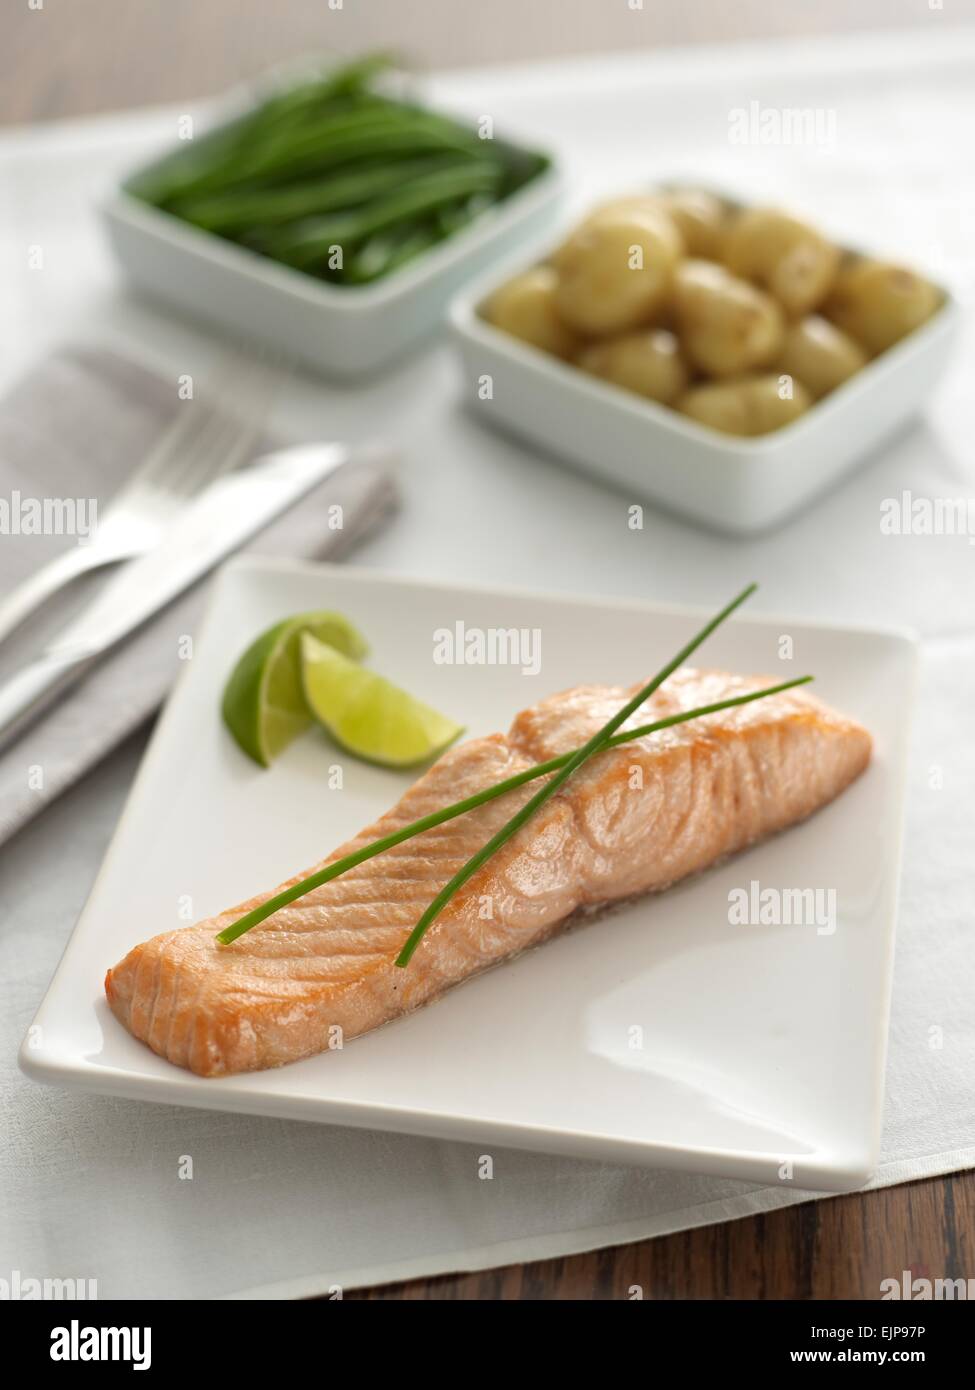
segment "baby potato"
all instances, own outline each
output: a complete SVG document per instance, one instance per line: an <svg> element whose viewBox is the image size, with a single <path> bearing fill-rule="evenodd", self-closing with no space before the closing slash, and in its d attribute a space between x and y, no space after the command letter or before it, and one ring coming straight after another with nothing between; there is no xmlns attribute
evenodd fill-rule
<svg viewBox="0 0 975 1390"><path fill-rule="evenodd" d="M703 383L690 388L676 399L675 408L682 413L715 430L729 434L743 436L750 434L748 400L739 381Z"/></svg>
<svg viewBox="0 0 975 1390"><path fill-rule="evenodd" d="M811 395L798 380L768 374L740 378L736 380L697 385L684 392L676 401L676 409L701 423L721 432L741 436L755 436L771 432L784 426L804 413L813 403Z"/></svg>
<svg viewBox="0 0 975 1390"><path fill-rule="evenodd" d="M806 412L814 403L812 395L800 380L785 374L772 373L755 378L742 385L747 398L750 435L762 435L776 430L790 423Z"/></svg>
<svg viewBox="0 0 975 1390"><path fill-rule="evenodd" d="M772 298L746 281L732 275L720 265L705 260L687 260L678 267L674 279L674 303L681 344L690 361L709 375L720 377L738 375L771 362L781 350L784 333L784 322L781 310Z"/></svg>
<svg viewBox="0 0 975 1390"><path fill-rule="evenodd" d="M773 209L755 208L743 211L734 219L725 238L723 259L729 270L768 289L782 305L790 317L800 317L818 306L828 293L835 278L840 257L839 249L813 228L788 214Z"/></svg>
<svg viewBox="0 0 975 1390"><path fill-rule="evenodd" d="M561 318L576 332L596 337L613 336L649 323L667 297L675 264L683 251L680 236L670 219L661 210L651 207L610 207L596 213L577 228L552 259L558 275L556 302Z"/></svg>
<svg viewBox="0 0 975 1390"><path fill-rule="evenodd" d="M823 397L856 373L866 364L867 358L859 344L827 320L817 315L811 315L788 327L782 352L778 362L780 371L800 379L816 399Z"/></svg>
<svg viewBox="0 0 975 1390"><path fill-rule="evenodd" d="M578 357L578 363L584 370L640 395L664 403L671 402L686 386L690 376L680 353L677 337L665 330L658 329L629 334L587 347Z"/></svg>
<svg viewBox="0 0 975 1390"><path fill-rule="evenodd" d="M719 260L727 219L726 209L720 199L705 191L692 189L679 189L659 195L659 203L670 216L678 230L689 256Z"/></svg>
<svg viewBox="0 0 975 1390"><path fill-rule="evenodd" d="M658 195L645 191L619 195L598 204L592 208L584 220L584 223L600 218L609 213L639 213L649 210L652 217L661 210L662 205Z"/></svg>
<svg viewBox="0 0 975 1390"><path fill-rule="evenodd" d="M550 266L537 266L502 285L490 298L485 309L485 316L490 322L517 338L559 357L570 359L578 351L579 340L561 319L556 304L557 275Z"/></svg>
<svg viewBox="0 0 975 1390"><path fill-rule="evenodd" d="M678 230L687 255L712 259L718 259L721 239L727 218L726 210L720 199L704 191L690 188L670 190L665 192L647 192L622 195L602 205L594 212L597 216L606 211L664 211Z"/></svg>
<svg viewBox="0 0 975 1390"><path fill-rule="evenodd" d="M823 311L831 321L864 346L871 355L879 354L909 334L931 317L941 304L942 295L934 285L910 270L894 264L868 259L859 259L842 268Z"/></svg>

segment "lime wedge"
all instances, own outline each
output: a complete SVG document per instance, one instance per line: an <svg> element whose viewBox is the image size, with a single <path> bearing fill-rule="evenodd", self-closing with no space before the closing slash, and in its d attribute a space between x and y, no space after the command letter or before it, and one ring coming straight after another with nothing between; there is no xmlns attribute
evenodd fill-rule
<svg viewBox="0 0 975 1390"><path fill-rule="evenodd" d="M312 633L306 632L301 635L302 676L307 703L312 712L341 746L362 758L389 767L409 767L439 754L463 732L463 728L379 675L356 664L332 646L325 645Z"/></svg>
<svg viewBox="0 0 975 1390"><path fill-rule="evenodd" d="M312 720L302 689L300 640L303 633L313 633L319 643L329 643L348 658L361 659L368 649L360 632L339 613L321 611L298 614L273 626L258 637L239 659L226 685L222 702L222 718L242 749L265 768Z"/></svg>

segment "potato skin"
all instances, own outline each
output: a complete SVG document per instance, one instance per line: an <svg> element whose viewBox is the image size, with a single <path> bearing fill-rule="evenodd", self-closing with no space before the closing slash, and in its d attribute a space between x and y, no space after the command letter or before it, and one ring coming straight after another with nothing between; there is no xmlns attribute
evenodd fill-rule
<svg viewBox="0 0 975 1390"><path fill-rule="evenodd" d="M775 209L753 208L741 211L732 222L724 239L724 263L731 272L765 287L778 301L791 318L801 317L820 305L833 285L840 260L840 250L819 232L793 216Z"/></svg>
<svg viewBox="0 0 975 1390"><path fill-rule="evenodd" d="M806 412L814 402L812 396L798 380L791 381L791 396L783 397L780 376L776 374L761 374L724 382L714 382L693 386L676 399L676 409L702 424L723 433L741 436L758 436L782 428Z"/></svg>
<svg viewBox="0 0 975 1390"><path fill-rule="evenodd" d="M741 390L741 382L708 382L691 387L675 400L675 409L702 424L723 433L746 437L751 431L747 395Z"/></svg>
<svg viewBox="0 0 975 1390"><path fill-rule="evenodd" d="M721 433L746 437L764 435L786 426L933 315L941 305L944 293L922 277L898 265L841 251L815 229L789 214L765 207L736 211L704 190L682 188L621 196L592 210L548 260L502 284L482 306L482 316L511 335L638 396L664 404Z"/></svg>
<svg viewBox="0 0 975 1390"><path fill-rule="evenodd" d="M820 315L810 315L788 327L781 355L778 360L779 370L802 381L814 398L820 399L857 373L867 363L867 355L856 341Z"/></svg>
<svg viewBox="0 0 975 1390"><path fill-rule="evenodd" d="M582 369L639 395L664 403L669 403L686 388L689 378L689 372L680 352L678 341L672 333L662 329L652 329L625 335L589 346L580 353L577 362Z"/></svg>
<svg viewBox="0 0 975 1390"><path fill-rule="evenodd" d="M557 275L551 266L537 266L511 279L493 293L485 306L484 315L493 324L519 339L561 358L571 359L579 349L579 339L563 321L556 306Z"/></svg>
<svg viewBox="0 0 975 1390"><path fill-rule="evenodd" d="M803 383L794 376L791 380L791 394L782 395L784 383L787 378L782 374L774 373L758 377L747 383L745 387L749 413L750 435L761 435L772 432L785 426L804 414L814 403L814 399Z"/></svg>
<svg viewBox="0 0 975 1390"><path fill-rule="evenodd" d="M843 266L824 308L824 313L836 326L863 345L869 354L875 356L892 346L927 321L941 305L942 295L938 288L913 271L892 263L863 258Z"/></svg>
<svg viewBox="0 0 975 1390"><path fill-rule="evenodd" d="M721 266L705 260L687 260L679 266L674 278L673 300L682 348L691 362L707 374L719 378L738 375L771 362L781 350L785 326L782 311L771 297L748 282L732 275Z"/></svg>
<svg viewBox="0 0 975 1390"><path fill-rule="evenodd" d="M664 212L654 207L611 206L598 211L578 227L551 259L558 276L556 301L559 313L569 327L586 336L609 337L649 324L668 296L672 275L683 248L679 233Z"/></svg>
<svg viewBox="0 0 975 1390"><path fill-rule="evenodd" d="M706 191L690 188L671 190L658 196L660 204L675 223L689 256L717 260L721 258L724 237L728 221L727 209L720 199Z"/></svg>
<svg viewBox="0 0 975 1390"><path fill-rule="evenodd" d="M583 226L594 220L602 218L608 214L637 215L648 212L651 217L657 216L661 211L663 206L659 195L653 192L638 191L633 193L617 195L594 206L578 225ZM569 244L571 237L563 244L563 248ZM556 252L557 259L560 252Z"/></svg>

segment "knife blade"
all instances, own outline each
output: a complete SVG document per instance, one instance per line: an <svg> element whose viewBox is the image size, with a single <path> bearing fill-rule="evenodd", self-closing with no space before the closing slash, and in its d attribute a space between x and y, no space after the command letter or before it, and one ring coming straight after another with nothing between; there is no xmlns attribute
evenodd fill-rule
<svg viewBox="0 0 975 1390"><path fill-rule="evenodd" d="M343 444L296 445L264 456L248 468L223 476L188 505L151 552L124 565L93 601L50 643L40 656L0 687L0 746L8 742L58 694L82 675L91 663L167 604L346 461L349 453Z"/></svg>

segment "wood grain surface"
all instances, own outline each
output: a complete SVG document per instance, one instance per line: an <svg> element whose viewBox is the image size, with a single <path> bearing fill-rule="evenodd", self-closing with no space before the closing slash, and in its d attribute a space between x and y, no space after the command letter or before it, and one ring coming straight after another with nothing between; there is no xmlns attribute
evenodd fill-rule
<svg viewBox="0 0 975 1390"><path fill-rule="evenodd" d="M633 1297L638 1286L644 1299L840 1299L877 1300L881 1294L881 1281L910 1270L913 1278L972 1278L975 1270L975 1173L964 1173L872 1192L821 1200L760 1217L749 1218L577 1256L471 1274L455 1275L348 1293L346 1299L569 1300L620 1300Z"/></svg>
<svg viewBox="0 0 975 1390"><path fill-rule="evenodd" d="M216 93L276 62L311 52L355 53L376 48L396 52L418 67L464 66L688 43L868 31L885 28L948 26L975 18L975 0L691 0L684 4L655 0L4 0L0 8L0 122L24 122L165 102Z"/></svg>
<svg viewBox="0 0 975 1390"><path fill-rule="evenodd" d="M942 7L924 0L740 0L698 0L686 5L597 0L472 0L462 8L459 0L277 0L7 0L0 15L0 124L30 122L209 95L282 59L315 50L351 53L378 46L405 52L419 66L453 66L682 43L964 22L975 19L973 0L946 0ZM915 1277L975 1278L975 1172L870 1193L827 1199L778 1212L578 1256L482 1273L450 1276L347 1294L360 1299L624 1299L639 1285L645 1298L877 1299L881 1280L911 1269Z"/></svg>

